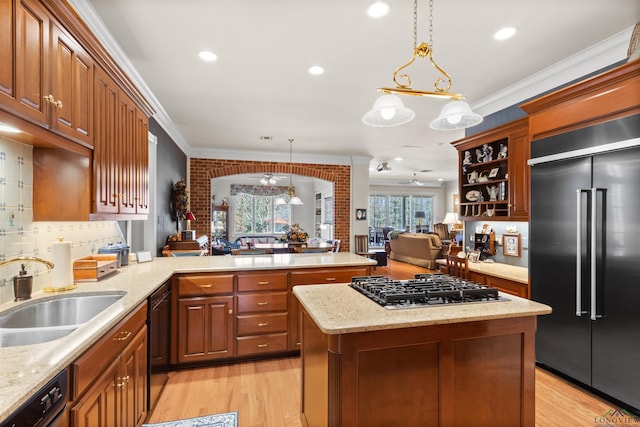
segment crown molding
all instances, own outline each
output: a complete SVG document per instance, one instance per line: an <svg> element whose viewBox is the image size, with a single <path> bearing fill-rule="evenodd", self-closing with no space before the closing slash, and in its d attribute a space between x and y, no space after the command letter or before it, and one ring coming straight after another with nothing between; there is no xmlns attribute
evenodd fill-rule
<svg viewBox="0 0 640 427"><path fill-rule="evenodd" d="M499 91L472 104L472 110L484 116L491 114L517 104L589 74L597 71L627 58L627 51L633 27L630 27L596 44L533 74Z"/></svg>
<svg viewBox="0 0 640 427"><path fill-rule="evenodd" d="M155 111L154 118L173 140L180 149L187 154L191 148L155 95L138 72L133 64L124 52L107 27L90 3L86 0L67 0L69 4L76 12L95 36L137 87L149 102Z"/></svg>

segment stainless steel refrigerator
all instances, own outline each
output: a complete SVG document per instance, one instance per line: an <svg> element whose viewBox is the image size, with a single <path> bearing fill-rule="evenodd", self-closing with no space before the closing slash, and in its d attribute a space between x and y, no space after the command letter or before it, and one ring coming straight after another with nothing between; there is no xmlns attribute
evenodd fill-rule
<svg viewBox="0 0 640 427"><path fill-rule="evenodd" d="M531 195L529 265L532 299L550 305L554 313L539 317L536 337L536 360L542 366L565 375L590 388L606 395L636 413L640 412L640 116L636 115L536 141L531 144Z"/></svg>

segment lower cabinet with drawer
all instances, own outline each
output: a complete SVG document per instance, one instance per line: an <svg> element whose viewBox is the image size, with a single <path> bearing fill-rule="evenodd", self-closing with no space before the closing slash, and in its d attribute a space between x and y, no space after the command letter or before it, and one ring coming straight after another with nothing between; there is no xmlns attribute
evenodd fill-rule
<svg viewBox="0 0 640 427"><path fill-rule="evenodd" d="M200 362L235 357L234 340L234 274L180 274L173 277L174 292L171 293L174 300L171 307L175 307L175 328L172 337L172 364L182 364Z"/></svg>
<svg viewBox="0 0 640 427"><path fill-rule="evenodd" d="M143 303L71 365L72 398L71 409L71 427L100 427L139 426L143 424L147 411L147 329L145 323L147 315L147 304Z"/></svg>
<svg viewBox="0 0 640 427"><path fill-rule="evenodd" d="M236 315L237 328L236 332L237 356L250 356L269 353L287 352L288 342L288 272L284 271L276 272L261 272L237 273L237 305Z"/></svg>

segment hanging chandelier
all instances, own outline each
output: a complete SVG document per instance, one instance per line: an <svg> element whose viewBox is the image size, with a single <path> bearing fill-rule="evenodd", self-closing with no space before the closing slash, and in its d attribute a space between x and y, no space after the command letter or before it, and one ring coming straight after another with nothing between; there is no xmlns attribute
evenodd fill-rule
<svg viewBox="0 0 640 427"><path fill-rule="evenodd" d="M414 0L413 7L413 56L407 63L397 68L393 74L394 87L381 87L376 89L384 94L377 99L372 109L364 115L362 120L364 124L375 127L385 127L396 126L407 123L413 119L415 114L412 110L404 106L398 95L404 95L443 98L451 100L442 110L439 116L429 124L431 128L437 130L450 130L463 129L480 123L483 119L480 115L473 112L468 104L462 99L466 98L461 94L450 92L451 84L451 77L433 60L433 43L432 39L433 21L433 0L429 0L429 43L417 43L418 0ZM430 91L411 88L411 77L404 70L413 64L417 57L427 58L440 75L434 82L434 90Z"/></svg>
<svg viewBox="0 0 640 427"><path fill-rule="evenodd" d="M292 147L293 139L289 139L290 149L290 156L289 167L290 171L289 178L289 184L287 190L286 198L281 196L275 200L276 205L284 205L288 204L293 205L302 205L304 204L300 198L295 195L295 189L292 184L292 174L293 170L292 155Z"/></svg>

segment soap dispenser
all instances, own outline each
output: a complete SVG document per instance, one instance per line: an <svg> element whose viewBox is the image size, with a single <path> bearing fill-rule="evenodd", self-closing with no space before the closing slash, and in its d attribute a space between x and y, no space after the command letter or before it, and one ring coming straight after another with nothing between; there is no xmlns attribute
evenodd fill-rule
<svg viewBox="0 0 640 427"><path fill-rule="evenodd" d="M18 275L14 277L14 289L15 301L21 301L31 299L33 279L32 275L28 275L24 263L21 264L21 269Z"/></svg>

